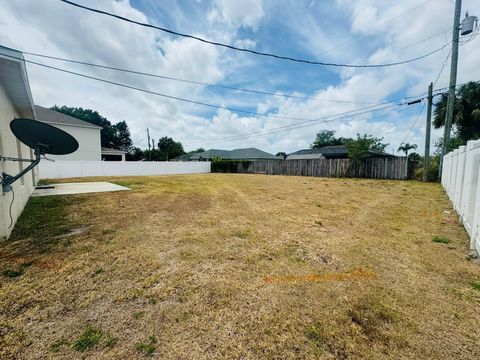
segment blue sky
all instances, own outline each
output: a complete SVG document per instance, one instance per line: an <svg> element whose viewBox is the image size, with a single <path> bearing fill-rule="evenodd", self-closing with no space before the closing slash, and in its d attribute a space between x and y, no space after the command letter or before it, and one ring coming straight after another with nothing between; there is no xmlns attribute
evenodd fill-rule
<svg viewBox="0 0 480 360"><path fill-rule="evenodd" d="M169 136L182 142L186 149L257 147L270 152L293 151L309 146L318 130L333 129L340 136L353 136L357 133L366 133L385 138L390 150L397 148L402 140L416 143L423 152L425 110L418 115L422 105L400 106L377 112L309 126L293 128L299 121L276 118L268 115L308 119L318 119L393 99L422 94L443 68L435 88L448 85L449 63L444 66L449 47L425 59L396 67L373 69L350 69L300 64L241 53L166 34L77 9L55 0L0 1L1 44L22 50L115 66L208 83L328 100L323 101L251 94L144 77L26 56L29 59L170 95L263 114L268 116L254 116L179 102L83 79L28 64L29 77L35 102L44 106L59 105L80 106L97 110L113 122L126 120L130 127L136 146L146 147L145 128L149 128L154 138ZM453 5L449 0L408 0L396 2L376 0L338 1L234 0L151 1L78 0L79 3L116 13L130 18L232 45L299 58L340 63L380 63L400 61L416 57L437 49L450 42ZM478 38L460 48L459 82L480 79ZM472 0L464 0L463 11L469 9L472 14L480 7ZM441 132L435 130L432 142Z"/></svg>

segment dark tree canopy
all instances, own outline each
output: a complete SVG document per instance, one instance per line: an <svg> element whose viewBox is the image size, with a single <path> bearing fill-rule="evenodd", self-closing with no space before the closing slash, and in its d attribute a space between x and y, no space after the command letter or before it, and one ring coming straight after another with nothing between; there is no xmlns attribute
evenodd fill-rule
<svg viewBox="0 0 480 360"><path fill-rule="evenodd" d="M157 150L160 160L168 160L179 156L185 154L183 146L180 142L175 142L172 138L166 137L162 137L159 141Z"/></svg>
<svg viewBox="0 0 480 360"><path fill-rule="evenodd" d="M203 148L196 148L198 149L187 152L187 154L201 153L207 151Z"/></svg>
<svg viewBox="0 0 480 360"><path fill-rule="evenodd" d="M130 131L126 122L122 121L112 126L113 136L113 148L123 150L129 152L133 146L133 140L132 142Z"/></svg>
<svg viewBox="0 0 480 360"><path fill-rule="evenodd" d="M358 134L356 139L349 139L345 140L345 144L347 148L349 158L355 161L359 161L368 156L368 151L377 151L384 152L386 147L390 144L386 143L383 143L383 138L378 138L371 135L366 134L362 135Z"/></svg>
<svg viewBox="0 0 480 360"><path fill-rule="evenodd" d="M335 135L335 131L331 130L322 130L318 132L314 141L311 145L311 148L320 148L325 146L340 145L344 144L347 139L341 137L336 139Z"/></svg>
<svg viewBox="0 0 480 360"><path fill-rule="evenodd" d="M455 128L455 136L462 140L463 145L468 140L480 138L480 82L470 82L459 87L456 92L454 108L453 124ZM445 123L446 107L448 94L445 92L435 104L434 118L433 123L435 128L443 127Z"/></svg>
<svg viewBox="0 0 480 360"><path fill-rule="evenodd" d="M128 151L129 151L133 144L131 138L129 129L125 121L120 122L116 124L112 124L108 119L100 115L97 111L89 109L84 109L80 107L76 107L58 106L56 105L49 108L55 111L77 118L95 125L102 127L101 134L101 147L113 148Z"/></svg>
<svg viewBox="0 0 480 360"><path fill-rule="evenodd" d="M145 156L144 151L137 147L132 147L126 156L126 160L131 161L139 161L145 159Z"/></svg>

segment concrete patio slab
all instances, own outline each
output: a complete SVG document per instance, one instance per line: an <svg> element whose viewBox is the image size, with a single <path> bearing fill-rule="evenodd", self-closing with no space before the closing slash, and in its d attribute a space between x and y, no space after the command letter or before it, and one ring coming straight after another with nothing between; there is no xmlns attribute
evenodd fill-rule
<svg viewBox="0 0 480 360"><path fill-rule="evenodd" d="M89 193L104 192L108 192L130 190L129 188L108 182L82 182L78 183L61 183L41 186L40 188L36 188L32 194L33 197L40 196L61 195L80 194Z"/></svg>

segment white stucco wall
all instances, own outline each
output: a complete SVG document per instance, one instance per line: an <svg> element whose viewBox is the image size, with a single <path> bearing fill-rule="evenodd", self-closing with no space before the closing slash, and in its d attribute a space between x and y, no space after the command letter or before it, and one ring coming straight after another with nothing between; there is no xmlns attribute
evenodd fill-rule
<svg viewBox="0 0 480 360"><path fill-rule="evenodd" d="M101 148L100 129L84 127L54 124L52 123L51 125L65 131L74 137L79 142L79 147L77 151L73 153L65 155L47 155L48 158L55 160L69 161L70 160L97 161L101 161Z"/></svg>
<svg viewBox="0 0 480 360"><path fill-rule="evenodd" d="M13 184L15 196L15 200L12 205L11 215L13 220L13 224L9 227L11 221L9 213L10 206L12 199L12 191L4 194L0 192L0 240L8 237L13 229L13 226L21 213L28 199L34 188L34 183L38 182L38 171L34 169L34 172L29 172ZM19 142L10 129L9 125L11 120L15 117L20 117L12 105L2 85L0 83L0 152L1 156L26 158L31 159L33 156L31 149ZM0 160L0 173L5 172L11 175L15 175L24 167L28 166L30 163L24 163Z"/></svg>

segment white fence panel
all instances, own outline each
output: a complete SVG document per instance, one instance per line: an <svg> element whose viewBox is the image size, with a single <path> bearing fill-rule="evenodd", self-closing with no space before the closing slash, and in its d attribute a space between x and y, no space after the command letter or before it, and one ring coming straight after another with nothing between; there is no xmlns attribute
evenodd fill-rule
<svg viewBox="0 0 480 360"><path fill-rule="evenodd" d="M442 185L451 201L471 239L470 247L480 253L480 233L479 229L480 225L480 140L468 141L467 145L447 154L444 158L442 173Z"/></svg>
<svg viewBox="0 0 480 360"><path fill-rule="evenodd" d="M39 165L39 179L56 178L88 177L91 176L137 176L160 175L192 174L199 173L211 173L211 166L210 162L133 162L125 161L119 162L97 161L59 161L51 162L43 160Z"/></svg>

